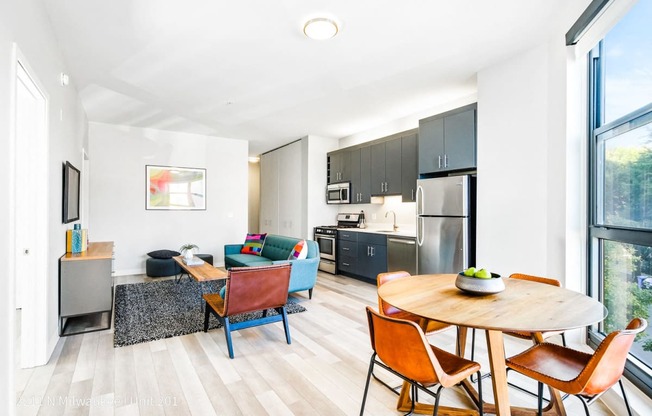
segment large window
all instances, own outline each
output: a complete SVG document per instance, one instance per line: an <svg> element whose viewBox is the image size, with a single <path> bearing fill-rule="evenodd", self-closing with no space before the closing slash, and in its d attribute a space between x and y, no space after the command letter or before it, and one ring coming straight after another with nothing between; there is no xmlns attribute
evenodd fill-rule
<svg viewBox="0 0 652 416"><path fill-rule="evenodd" d="M604 322L589 333L590 342L596 346L608 332L624 328L633 317L646 318L652 326L652 207L652 24L652 0L640 0L620 22L616 25L590 54L590 126L591 133L590 156L590 206L589 227L590 293L602 301L610 312ZM650 394L652 383L652 327L636 339L626 372L636 384Z"/></svg>

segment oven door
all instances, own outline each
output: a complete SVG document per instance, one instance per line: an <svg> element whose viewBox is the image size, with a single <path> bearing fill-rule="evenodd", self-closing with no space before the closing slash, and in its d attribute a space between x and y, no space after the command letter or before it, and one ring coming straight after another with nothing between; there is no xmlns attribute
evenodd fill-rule
<svg viewBox="0 0 652 416"><path fill-rule="evenodd" d="M329 235L315 234L315 241L318 243L320 252L320 258L335 261L336 259L336 237Z"/></svg>

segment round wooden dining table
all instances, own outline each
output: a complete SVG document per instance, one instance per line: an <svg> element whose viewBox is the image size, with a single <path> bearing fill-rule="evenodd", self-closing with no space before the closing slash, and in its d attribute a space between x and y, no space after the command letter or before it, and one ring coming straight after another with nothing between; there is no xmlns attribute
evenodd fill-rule
<svg viewBox="0 0 652 416"><path fill-rule="evenodd" d="M510 407L506 374L503 332L522 331L534 333L533 341L542 342L539 332L562 331L589 326L603 320L607 314L606 308L598 301L583 294L559 287L523 280L504 278L505 290L496 294L479 296L463 292L455 286L456 274L432 274L413 276L388 282L378 288L378 295L386 302L398 308L425 318L460 327L457 354L464 355L467 328L484 329L486 334L494 398L494 404L484 403L485 412L500 415L536 414L531 409ZM567 415L558 391L550 389L552 399L546 410L550 414ZM468 393L475 392L468 379L464 386Z"/></svg>

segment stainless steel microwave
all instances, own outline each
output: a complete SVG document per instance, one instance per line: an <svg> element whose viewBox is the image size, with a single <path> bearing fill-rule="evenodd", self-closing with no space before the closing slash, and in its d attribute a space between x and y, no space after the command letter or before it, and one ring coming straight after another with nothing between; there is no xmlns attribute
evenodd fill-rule
<svg viewBox="0 0 652 416"><path fill-rule="evenodd" d="M350 182L341 182L327 185L326 198L328 204L350 204Z"/></svg>

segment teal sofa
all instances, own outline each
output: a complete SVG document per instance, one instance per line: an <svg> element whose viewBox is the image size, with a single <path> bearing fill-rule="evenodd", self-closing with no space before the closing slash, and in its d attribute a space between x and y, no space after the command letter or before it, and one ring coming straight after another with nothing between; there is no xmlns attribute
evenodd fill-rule
<svg viewBox="0 0 652 416"><path fill-rule="evenodd" d="M232 267L242 267L261 266L284 263L288 262L292 264L288 294L301 291L308 290L310 300L316 281L320 257L318 244L312 240L307 240L308 250L308 254L306 259L287 261L294 246L302 239L283 236L268 234L265 240L261 256L240 253L244 244L235 244L225 245L224 250L225 266L228 270Z"/></svg>

